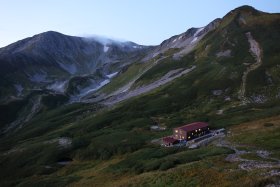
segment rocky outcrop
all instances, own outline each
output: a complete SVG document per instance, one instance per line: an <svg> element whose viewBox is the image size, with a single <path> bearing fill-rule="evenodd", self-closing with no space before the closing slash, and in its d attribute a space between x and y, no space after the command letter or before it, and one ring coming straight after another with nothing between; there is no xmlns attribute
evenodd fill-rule
<svg viewBox="0 0 280 187"><path fill-rule="evenodd" d="M253 57L254 57L256 62L251 65L249 65L244 73L243 72L241 86L238 97L241 100L242 104L246 104L248 101L245 95L246 93L246 85L247 77L250 72L255 70L259 67L260 67L262 63L261 50L259 43L253 38L250 32L246 33L247 38L250 45L250 47L249 51Z"/></svg>
<svg viewBox="0 0 280 187"><path fill-rule="evenodd" d="M194 48L199 41L209 32L215 29L220 25L221 19L218 18L213 21L206 26L205 27L197 28L191 28L182 34L176 35L166 40L165 40L143 59L145 61L155 57L160 54L164 55L171 49L177 49L178 51L174 56L175 59L187 54L194 49Z"/></svg>

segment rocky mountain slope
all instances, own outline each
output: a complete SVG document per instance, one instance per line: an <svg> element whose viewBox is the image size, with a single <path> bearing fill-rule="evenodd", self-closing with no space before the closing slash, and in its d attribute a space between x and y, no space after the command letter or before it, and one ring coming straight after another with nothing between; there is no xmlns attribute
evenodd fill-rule
<svg viewBox="0 0 280 187"><path fill-rule="evenodd" d="M26 39L22 40L0 49L0 64L1 68L0 73L2 81L0 83L1 91L0 96L3 101L9 96L19 97L30 93L30 89L49 89L58 92L64 92L68 86L69 80L73 77L80 76L84 79L87 79L87 85L83 86L94 88L98 87L103 81L108 80L125 66L133 62L143 55L148 47L138 45L132 42L120 42L103 38L84 38L64 35L53 31L42 33ZM78 90L77 86L70 84L76 81L71 81L69 86ZM84 87L80 85L81 89Z"/></svg>
<svg viewBox="0 0 280 187"><path fill-rule="evenodd" d="M49 90L36 90L23 99L18 99L0 106L1 118L1 126L0 146L1 186L23 186L38 185L61 186L71 185L76 186L161 186L168 184L175 186L262 186L279 184L279 153L280 75L280 34L280 14L265 13L248 6L244 6L233 10L223 17L202 28L193 28L182 34L170 38L158 46L137 51L136 60L119 69L118 73L105 71L108 77L112 76L109 83L80 97L82 102L69 103L68 94L59 94ZM207 121L212 129L224 127L229 131L228 136L220 141L195 150L173 148L167 149L152 143L156 140L172 133L172 128L194 121ZM88 84L86 76L96 76L96 72L89 75L76 75L69 81L73 87L69 86L66 92L75 95L82 93L76 90L79 85ZM156 123L165 127L166 131L151 131L150 127ZM269 167L256 167L261 163L269 163ZM228 159L237 155L238 159L233 160Z"/></svg>
<svg viewBox="0 0 280 187"><path fill-rule="evenodd" d="M126 71L121 73L110 83L96 93L91 101L99 101L103 99L105 104L111 101L117 102L149 91L152 89L143 90L147 87L155 89L163 84L154 84L171 75L177 77L182 71L195 68L193 72L196 76L193 80L195 84L190 85L191 89L197 88L197 93L199 97L212 97L234 102L239 103L263 103L279 99L279 82L278 65L277 60L279 56L276 51L280 50L274 41L279 41L279 15L263 13L250 7L242 7L229 13L222 19L215 20L208 25L204 27L196 29L192 28L185 33L170 38L158 46L147 55L144 60L150 59L136 67L142 71L137 72L135 63L129 67ZM130 77L128 80L124 78Z"/></svg>
<svg viewBox="0 0 280 187"><path fill-rule="evenodd" d="M33 36L0 49L0 63L2 67L2 82L0 82L1 92L0 96L3 110L19 102L14 100L21 100L21 103L32 102L29 95L36 95L39 93L44 93L43 97L48 95L56 102L62 104L76 102L99 102L111 105L135 96L148 92L185 74L190 70L182 68L173 71L173 73L168 73L160 80L140 88L131 88L138 79L147 71L165 59L171 57L179 59L193 49L203 37L209 32L213 30L219 25L220 19L216 19L205 27L201 28L192 28L181 34L162 42L160 45L152 47L138 45L132 42L119 42L103 38L84 38L68 36L52 31ZM8 119L5 116L0 123L6 129L14 129L10 127L22 126L18 122L23 123L26 116L22 116L24 111L31 110L33 106L29 105L21 105L9 111L17 114L7 114L13 117ZM103 93L103 88L114 87L113 93ZM127 75L127 71L134 67L139 72L132 72L131 76ZM61 93L64 99L60 102L55 101L61 99ZM13 119L16 116L22 120ZM118 81L123 78L127 81Z"/></svg>

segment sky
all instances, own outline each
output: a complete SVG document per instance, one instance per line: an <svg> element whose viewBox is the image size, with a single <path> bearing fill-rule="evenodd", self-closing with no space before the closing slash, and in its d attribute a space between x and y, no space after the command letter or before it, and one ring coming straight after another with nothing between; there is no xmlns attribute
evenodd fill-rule
<svg viewBox="0 0 280 187"><path fill-rule="evenodd" d="M223 17L226 13L235 8L244 5L250 5L259 10L272 13L280 13L280 0L43 0L0 0L0 14L1 18L0 25L0 47L2 47L19 40L40 33L51 30L70 35L87 37L95 35L117 39L133 41L139 44L148 45L158 45L164 40L174 35L184 32L189 28L194 27L203 27L216 18Z"/></svg>

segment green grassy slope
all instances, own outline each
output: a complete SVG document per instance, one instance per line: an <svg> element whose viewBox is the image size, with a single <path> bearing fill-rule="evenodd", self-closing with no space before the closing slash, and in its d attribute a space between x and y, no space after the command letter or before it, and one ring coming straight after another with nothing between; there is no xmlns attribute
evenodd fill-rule
<svg viewBox="0 0 280 187"><path fill-rule="evenodd" d="M106 85L99 90L98 93L102 93L109 94L128 84L128 83L132 81L141 75L143 71L144 71L153 65L152 61L150 62L140 63L142 62L135 63L131 65L126 68L121 72L120 71L120 75L113 79L111 83Z"/></svg>
<svg viewBox="0 0 280 187"><path fill-rule="evenodd" d="M225 162L223 158L232 151L227 149L208 146L198 150L178 149L168 149L153 145L150 141L172 133L172 128L182 124L195 121L207 121L212 128L233 128L232 126L244 122L280 114L280 101L275 97L276 91L279 87L278 60L280 50L278 46L279 40L279 14L271 15L257 12L247 7L242 7L225 16L220 26L215 30L207 34L194 51L180 60L166 59L154 66L137 80L134 86L138 86L151 82L172 69L187 68L196 64L196 69L190 73L177 79L170 83L147 94L130 99L110 109L105 108L96 104L74 104L43 111L22 128L10 135L0 137L0 166L2 171L0 175L0 186L37 186L41 185L50 186L64 186L71 183L78 186L89 186L94 184L98 186L161 186L167 184L171 186L217 185L221 184L227 186L247 184L254 185L262 184L261 181L254 181L257 173L252 173L247 177L245 172L234 170L229 176L228 171L238 167L234 164ZM248 96L264 87L274 90L269 97L267 92L268 101L263 104L252 103L247 105L241 105L237 95L240 87L242 74L245 69L244 63L253 63L254 59L249 52L249 45L245 33L250 31L263 48L264 65L260 67L261 71L269 71L274 84L267 84L257 79L264 74L258 74L259 69L249 74L248 85ZM138 73L145 69L147 64L136 64L131 66L100 91L110 93L127 83ZM269 142L278 137L279 133L272 135L267 131L263 135L264 142L255 142L255 146L263 147ZM159 132L150 131L149 127L154 124L153 118L160 119L160 123L166 126L168 130ZM62 147L55 141L47 142L59 138L68 138L72 140L72 147ZM252 143L256 137L256 133L249 133L247 139L242 137L247 135L241 134L232 141L243 139L245 143ZM74 160L69 166L61 166L56 162L66 158L70 158ZM216 54L227 49L231 49L231 56L217 58ZM240 14L246 21L246 25L240 22ZM221 94L212 94L216 90L222 90ZM274 143L270 150L279 149ZM215 114L222 109L223 115ZM231 100L225 100L228 96ZM263 24L260 20L265 20Z"/></svg>

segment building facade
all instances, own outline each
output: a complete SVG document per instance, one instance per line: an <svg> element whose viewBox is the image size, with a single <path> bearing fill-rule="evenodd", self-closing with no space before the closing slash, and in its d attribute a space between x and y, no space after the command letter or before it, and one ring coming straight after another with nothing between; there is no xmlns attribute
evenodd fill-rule
<svg viewBox="0 0 280 187"><path fill-rule="evenodd" d="M179 127L173 129L173 138L179 140L191 140L195 138L197 138L204 135L209 133L210 131L210 129L208 123L202 122L197 122L189 124Z"/></svg>

